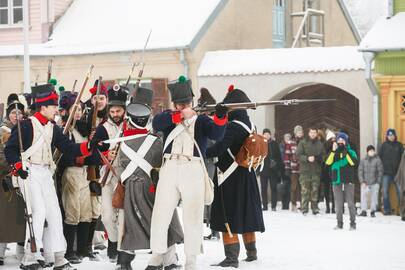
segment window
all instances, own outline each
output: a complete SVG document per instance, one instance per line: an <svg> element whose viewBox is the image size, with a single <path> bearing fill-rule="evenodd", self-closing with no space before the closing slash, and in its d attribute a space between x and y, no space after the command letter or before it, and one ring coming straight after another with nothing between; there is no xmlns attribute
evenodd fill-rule
<svg viewBox="0 0 405 270"><path fill-rule="evenodd" d="M0 26L22 24L23 16L23 9L22 5L23 5L22 0L0 0Z"/></svg>
<svg viewBox="0 0 405 270"><path fill-rule="evenodd" d="M285 47L285 1L283 0L274 0L273 5L273 9L272 13L273 19L272 31L273 35L273 47L276 48L281 48Z"/></svg>

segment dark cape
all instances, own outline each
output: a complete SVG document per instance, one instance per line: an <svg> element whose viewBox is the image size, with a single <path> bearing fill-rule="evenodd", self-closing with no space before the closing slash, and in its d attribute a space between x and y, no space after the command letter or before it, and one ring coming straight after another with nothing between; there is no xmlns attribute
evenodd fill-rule
<svg viewBox="0 0 405 270"><path fill-rule="evenodd" d="M121 249L130 251L142 249L150 249L150 237L152 212L155 199L155 185L152 180L143 170L138 167L131 176L128 177L124 183L125 187L124 210L124 234L121 245ZM182 243L184 238L182 229L177 212L175 209L169 229L168 236L168 246L179 243ZM163 142L158 138L143 158L151 164L153 168L160 168L162 163ZM117 171L120 175L131 161L121 150L119 154L120 165ZM133 139L125 142L128 146L136 152L139 149L146 137Z"/></svg>
<svg viewBox="0 0 405 270"><path fill-rule="evenodd" d="M262 213L259 188L254 170L250 171L246 168L239 166L226 180L219 188L218 185L217 173L213 180L215 185L214 194L214 199L211 211L211 228L216 231L227 232L224 224L227 220L233 233L241 234L254 231L264 232L265 230ZM245 110L239 110L229 113L229 122L226 128L223 140L217 142L212 147L208 148L206 153L208 158L218 157L219 161L216 164L219 169L224 172L233 162L233 158L226 152L229 147L235 157L244 141L249 135L249 134L243 127L231 120L238 120L250 126L251 126L249 118Z"/></svg>
<svg viewBox="0 0 405 270"><path fill-rule="evenodd" d="M0 224L0 243L24 242L25 238L26 224L24 217L24 202L22 197L17 195L14 191L12 193L3 191L3 188L0 187L0 215L1 219ZM10 168L7 164L4 154L4 145L6 142L7 135L3 129L0 129L1 144L0 145L0 181L2 181L6 178L10 178ZM6 125L10 128L12 126Z"/></svg>

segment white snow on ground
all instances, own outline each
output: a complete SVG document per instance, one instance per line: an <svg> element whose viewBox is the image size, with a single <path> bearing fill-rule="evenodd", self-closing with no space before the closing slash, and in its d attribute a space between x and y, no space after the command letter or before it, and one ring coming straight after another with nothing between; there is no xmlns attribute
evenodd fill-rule
<svg viewBox="0 0 405 270"><path fill-rule="evenodd" d="M239 268L249 270L381 270L405 270L405 222L400 221L400 217L394 216L386 217L377 212L377 218L363 217L357 219L357 231L348 231L348 214L345 215L345 225L344 230L338 231L332 230L336 223L335 215L305 216L299 213L280 210L276 212L265 212L264 216L267 230L264 234L257 234L259 260L251 263L241 262ZM204 241L204 247L205 253L198 258L198 265L200 270L211 269L223 269L216 267L211 267L210 264L218 262L224 258L222 241ZM115 266L106 260L105 262L92 262L86 261L76 267L80 270L113 270ZM132 265L135 270L145 269L149 255L146 251L138 253ZM14 246L7 252L6 265L0 268L2 270L18 269L18 262L13 258ZM180 262L184 263L183 246L178 246ZM245 258L242 246L240 258ZM107 258L104 250L102 257Z"/></svg>

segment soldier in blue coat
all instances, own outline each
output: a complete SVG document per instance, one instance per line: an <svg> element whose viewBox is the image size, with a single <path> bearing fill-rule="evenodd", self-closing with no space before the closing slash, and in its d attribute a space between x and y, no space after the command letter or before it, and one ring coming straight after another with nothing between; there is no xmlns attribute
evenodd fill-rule
<svg viewBox="0 0 405 270"><path fill-rule="evenodd" d="M243 167L237 166L230 174L221 185L218 185L218 174L216 174L213 181L215 185L214 196L211 213L211 229L223 232L223 240L226 259L215 266L228 267L238 267L238 259L240 248L238 234L242 234L244 243L247 253L247 257L246 261L252 261L257 260L257 256L255 232L264 232L265 229L263 219L260 199L260 195L255 172ZM228 113L229 121L223 139L215 143L212 147L208 148L206 153L208 158L218 157L217 167L219 171L225 173L231 166L243 143L250 133L245 129L244 125L251 130L255 128L253 123L250 120L246 110L235 110ZM231 86L223 102L228 104L235 103L250 102L250 100L242 90L236 89ZM229 223L230 229L233 234L231 237L226 231L225 223Z"/></svg>
<svg viewBox="0 0 405 270"><path fill-rule="evenodd" d="M182 200L184 232L184 238L186 259L185 270L192 270L196 268L196 256L201 253L203 234L204 188L204 177L203 162L208 139L217 140L222 137L227 120L226 109L222 106L218 106L213 119L205 115L198 115L192 108L193 94L190 81L182 76L168 85L176 111L168 110L156 115L153 121L153 127L155 131L164 133L164 159L160 174L159 185L157 186L155 203L152 214L151 243L152 252L156 254L165 254L168 248L167 243L169 225L172 219L173 214L180 200Z"/></svg>
<svg viewBox="0 0 405 270"><path fill-rule="evenodd" d="M55 266L54 269L60 270L62 269L67 270L74 269L64 257L66 249L66 242L63 233L62 217L52 176L55 169L55 164L53 160L53 150L57 147L62 153L68 152L73 156L88 155L90 154L88 141L79 144L73 143L68 137L64 135L61 128L55 124L54 120L58 109L58 96L55 91L53 85L47 84L33 87L32 91L35 96L35 105L36 111L34 115L21 122L21 126L23 154L20 151L18 136L18 130L14 128L4 151L7 161L12 167L15 174L19 177L19 181L27 181L29 190L22 190L22 194L29 194L32 210L33 220L33 224L38 252L32 253L30 249L26 250L25 255L22 262L24 269L38 269L40 266L39 261L54 262ZM39 251L41 247L48 256L44 259ZM45 220L48 225L44 228Z"/></svg>

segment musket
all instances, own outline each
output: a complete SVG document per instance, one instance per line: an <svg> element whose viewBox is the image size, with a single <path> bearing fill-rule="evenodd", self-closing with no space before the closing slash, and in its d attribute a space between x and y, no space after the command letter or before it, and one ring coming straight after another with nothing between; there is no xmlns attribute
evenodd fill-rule
<svg viewBox="0 0 405 270"><path fill-rule="evenodd" d="M141 84L141 79L143 75L143 71L145 67L145 63L144 59L146 48L147 47L149 42L150 36L152 34L152 30L150 30L147 38L146 39L145 44L143 47L142 51L141 56L138 63L134 62L132 65L131 70L130 72L126 83L125 86L128 86L129 82L131 79L132 73L133 73L135 68L137 65L141 65L141 69L140 67L138 74L138 77L136 81L134 89L133 88L129 96L130 97L135 95L136 91L139 87L140 82Z"/></svg>
<svg viewBox="0 0 405 270"><path fill-rule="evenodd" d="M32 253L36 253L37 249L34 230L33 225L33 220L31 204L30 198L30 194L28 188L27 179L20 179L23 183L23 195L25 203L25 214L29 230L30 244L30 248ZM19 111L17 103L15 104L17 120L17 125L18 139L20 151L22 167L23 170L26 170L26 166L24 158L24 152L22 138L22 133L21 128Z"/></svg>
<svg viewBox="0 0 405 270"><path fill-rule="evenodd" d="M48 63L47 78L47 84L51 78L52 70L52 59L50 59Z"/></svg>
<svg viewBox="0 0 405 270"><path fill-rule="evenodd" d="M71 92L74 93L75 91L76 86L77 82L77 80L76 78L73 84Z"/></svg>
<svg viewBox="0 0 405 270"><path fill-rule="evenodd" d="M336 101L336 99L291 99L287 100L268 101L260 102L248 102L240 103L220 104L225 107L230 111L241 109L256 109L257 107L264 106L287 106L298 105L303 103L324 102L329 102ZM193 108L193 111L194 110L198 112L207 112L214 111L217 104L213 104L207 105L203 104Z"/></svg>
<svg viewBox="0 0 405 270"><path fill-rule="evenodd" d="M95 131L97 127L97 116L99 101L99 96L101 88L102 78L103 77L99 76L97 87L96 96L93 112L91 120L91 130L90 134L93 134ZM87 180L92 181L96 180L97 179L96 166L92 165L87 167Z"/></svg>
<svg viewBox="0 0 405 270"><path fill-rule="evenodd" d="M138 74L137 80L134 87L130 92L128 96L127 103L130 103L131 99L131 97L134 97L136 92L140 85L141 80L142 78L145 65L144 59L144 55L152 32L152 30L150 30L145 43L140 57L140 61L137 63L141 65L141 67ZM110 173L110 166L106 166L105 172L102 177L101 181L101 185L104 186L106 183ZM128 85L130 80L134 69L136 65L138 64L134 63L131 68L131 70L128 78L126 84L127 87ZM116 153L118 153L120 147L120 143L117 143L113 150ZM122 128L118 137L122 137L123 133L123 132ZM112 165L115 161L115 157L111 162Z"/></svg>
<svg viewBox="0 0 405 270"><path fill-rule="evenodd" d="M72 107L72 111L68 118L67 122L66 122L63 130L63 134L67 134L70 129L73 122L74 117L76 113L77 108L79 107L80 101L92 72L94 65L91 65L87 73L83 83L81 89L76 98L75 102ZM60 158L60 152L57 150L55 150L53 157L56 162L57 164Z"/></svg>

